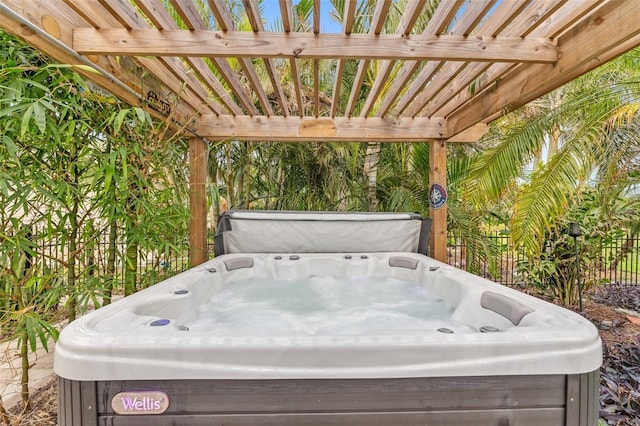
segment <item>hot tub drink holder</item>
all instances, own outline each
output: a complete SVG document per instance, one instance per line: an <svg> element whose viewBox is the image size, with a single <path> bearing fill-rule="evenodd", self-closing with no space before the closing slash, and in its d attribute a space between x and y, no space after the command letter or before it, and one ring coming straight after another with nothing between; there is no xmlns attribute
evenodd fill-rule
<svg viewBox="0 0 640 426"><path fill-rule="evenodd" d="M59 377L59 422L60 426L117 425L488 425L542 425L597 426L601 343L595 326L575 313L443 264L427 256L430 222L416 214L247 211L229 211L222 216L215 239L216 258L76 320L64 329L56 346L54 368ZM338 328L325 327L315 316L314 290L332 286L341 288L348 284L349 297L339 296L347 305L361 298L414 315L397 322L401 314L373 311L353 329L333 300L329 302L329 322L337 323ZM228 292L233 288L275 299L277 305L281 294L285 313L269 317L269 310L251 312L255 322L227 329L204 324L202 316L212 315L217 319L233 316L238 294ZM424 294L443 303L449 319L426 318L421 299ZM374 297L389 285L411 288L416 300L399 301L384 293L378 300ZM292 315L302 322L301 328L286 329ZM294 295L306 294L302 312Z"/></svg>

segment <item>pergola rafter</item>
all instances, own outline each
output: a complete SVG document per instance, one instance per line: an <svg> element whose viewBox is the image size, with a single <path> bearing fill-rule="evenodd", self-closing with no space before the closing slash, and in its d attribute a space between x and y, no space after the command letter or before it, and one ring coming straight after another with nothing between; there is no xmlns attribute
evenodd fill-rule
<svg viewBox="0 0 640 426"><path fill-rule="evenodd" d="M346 1L342 34L323 33L320 26L320 1L315 1L313 25L306 33L294 30L291 1L278 1L284 29L283 33L267 31L256 0L241 2L252 31L238 31L226 0L211 0L207 3L216 22L201 15L190 0L170 0L171 10L162 2L151 0L1 0L2 28L19 35L56 59L75 64L93 64L99 73L85 73L89 78L129 102L146 105L160 114L174 113L179 121L195 125L197 116L222 117L223 123L230 123L229 117L288 117L294 108L300 118L345 117L346 121L365 118L432 117L456 122L455 126L448 124L443 138L450 138L477 122L495 118L506 107L523 104L597 65L590 61L599 57L606 59L638 44L635 21L639 7L634 0L603 2L599 0L518 0L507 2L480 0L466 4L461 0L442 1L431 17L425 15L425 0L409 0L392 34L384 33L385 23L390 18L391 1L376 2L375 14L365 23L366 32L356 32L358 1ZM527 84L529 75L545 80L544 68L558 75L527 95L512 89L509 96L478 115L484 118L462 120L474 106L497 96L486 92L497 83L512 88ZM335 86L326 94L318 82L319 60L335 61ZM350 60L358 60L354 81L346 101L339 100L346 64ZM304 84L299 60L314 60ZM221 138L189 125L190 129L204 137ZM373 73L372 85L362 87L366 72ZM255 60L260 59L266 79L260 77ZM275 59L287 59L289 67L277 66ZM420 19L428 21L425 28L415 28ZM331 96L330 107L323 109L324 99ZM577 40L582 49L567 49ZM242 140L241 127L232 133ZM358 102L359 117L351 117ZM419 140L422 135L416 134L406 140ZM133 93L123 93L124 86L132 89ZM284 82L288 82L293 88L285 90ZM231 59L239 64L234 70ZM369 66L377 60L375 70Z"/></svg>
<svg viewBox="0 0 640 426"><path fill-rule="evenodd" d="M253 34L237 31L211 31L100 29L81 28L73 31L73 48L80 53L88 55L175 57L176 56L217 57L254 58L259 54L266 61L272 58L305 59L360 59L364 62L374 60L465 61L472 56L476 62L553 63L558 59L556 44L542 38L496 37L441 35L406 36L402 35L375 35L375 44L371 46L371 38L364 35L350 35L328 34L324 37L304 33L300 34L285 33Z"/></svg>
<svg viewBox="0 0 640 426"><path fill-rule="evenodd" d="M257 0L210 0L196 4L189 0L0 0L0 28L21 38L59 62L72 64L83 76L127 102L147 109L152 115L194 135L191 146L193 173L203 173L205 159L203 140L294 141L431 142L434 160L431 178L445 186L446 142L474 142L486 131L488 123L640 44L640 2L636 0L442 0L434 11L426 0L408 0L402 11L394 0L377 0L370 16L360 16L364 0L345 0L341 32L329 34L323 27L325 1L313 0L312 20L299 27L292 0L263 3L263 7L278 7L281 26L266 21ZM446 210L439 210L434 216L436 258L444 256ZM204 176L193 176L192 181L194 215L203 215ZM321 71L329 67L334 87L324 87ZM201 217L193 221L193 233L204 232ZM236 25L244 19L249 28ZM192 239L197 246L203 239Z"/></svg>

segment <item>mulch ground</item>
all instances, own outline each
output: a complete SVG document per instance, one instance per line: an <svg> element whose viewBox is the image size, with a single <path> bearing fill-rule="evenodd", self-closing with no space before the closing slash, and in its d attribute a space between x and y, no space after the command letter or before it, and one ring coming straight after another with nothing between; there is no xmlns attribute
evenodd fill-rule
<svg viewBox="0 0 640 426"><path fill-rule="evenodd" d="M583 315L592 322L599 330L600 335L604 345L611 349L617 343L628 345L640 344L640 324L634 323L634 318L617 311L612 307L589 301L585 301L583 308Z"/></svg>

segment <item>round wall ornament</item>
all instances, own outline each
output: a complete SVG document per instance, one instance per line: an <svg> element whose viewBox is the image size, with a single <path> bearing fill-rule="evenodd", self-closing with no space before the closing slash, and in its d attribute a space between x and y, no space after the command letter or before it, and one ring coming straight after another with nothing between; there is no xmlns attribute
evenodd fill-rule
<svg viewBox="0 0 640 426"><path fill-rule="evenodd" d="M446 204L447 198L447 193L445 188L441 184L437 183L433 183L430 187L429 194L429 202L432 209L438 209L442 207Z"/></svg>

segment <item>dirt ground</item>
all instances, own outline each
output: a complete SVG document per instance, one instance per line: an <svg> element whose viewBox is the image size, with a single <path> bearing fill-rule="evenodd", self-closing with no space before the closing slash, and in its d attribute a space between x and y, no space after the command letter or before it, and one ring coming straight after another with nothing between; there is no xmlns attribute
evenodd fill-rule
<svg viewBox="0 0 640 426"><path fill-rule="evenodd" d="M585 301L583 307L583 315L594 323L598 329L604 345L611 349L615 343L630 344L640 344L640 324L631 321L636 321L624 313L619 312L608 306L590 301ZM32 393L32 409L26 412L20 412L15 406L10 412L3 415L0 424L9 424L13 426L53 426L57 424L57 397L56 380L52 372L52 379L45 385Z"/></svg>

